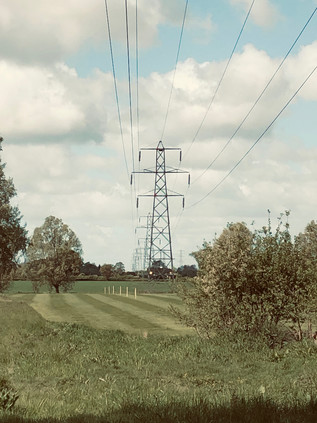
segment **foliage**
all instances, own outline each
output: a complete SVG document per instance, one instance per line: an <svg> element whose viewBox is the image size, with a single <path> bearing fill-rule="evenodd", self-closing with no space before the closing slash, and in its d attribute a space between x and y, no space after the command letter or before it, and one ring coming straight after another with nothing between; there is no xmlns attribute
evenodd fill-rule
<svg viewBox="0 0 317 423"><path fill-rule="evenodd" d="M101 266L100 271L101 276L105 278L105 280L109 280L110 278L113 274L113 265L109 264L105 264Z"/></svg>
<svg viewBox="0 0 317 423"><path fill-rule="evenodd" d="M11 178L6 178L4 172L5 164L2 164L0 159L0 292L2 292L8 288L12 277L12 273L17 265L19 252L24 252L27 244L27 233L24 226L21 225L21 215L17 206L10 206L10 201L16 194L13 182ZM0 151L2 150L1 145L3 138L0 137Z"/></svg>
<svg viewBox="0 0 317 423"><path fill-rule="evenodd" d="M178 268L177 271L178 274L183 277L190 277L190 278L198 276L197 275L197 267L194 265L183 265Z"/></svg>
<svg viewBox="0 0 317 423"><path fill-rule="evenodd" d="M86 275L95 275L100 276L100 265L98 266L94 263L86 262L81 266L80 273Z"/></svg>
<svg viewBox="0 0 317 423"><path fill-rule="evenodd" d="M125 272L125 267L123 263L121 262L117 262L113 267L113 272L118 276L122 276Z"/></svg>
<svg viewBox="0 0 317 423"><path fill-rule="evenodd" d="M291 322L296 325L297 337L302 338L302 322L312 314L317 291L317 225L313 222L307 227L305 233L300 235L293 241L290 234L288 221L284 225L282 215L273 234L269 218L268 226L252 233L244 223L230 223L213 244L205 243L202 249L193 254L199 265L199 277L195 278L190 287L184 285L180 289L180 294L183 298L186 306L185 314L174 309L175 314L186 324L195 328L201 336L211 337L215 333L229 330L230 332L243 331L248 333L265 335L272 343L284 322ZM290 213L286 212L286 218Z"/></svg>
<svg viewBox="0 0 317 423"><path fill-rule="evenodd" d="M51 290L53 287L58 294L62 288L65 292L71 288L74 281L79 272L82 262L81 256L82 252L81 243L73 231L59 219L53 216L48 216L43 225L35 229L29 246L27 250L28 268L28 277L35 282L35 292L41 284L47 284Z"/></svg>

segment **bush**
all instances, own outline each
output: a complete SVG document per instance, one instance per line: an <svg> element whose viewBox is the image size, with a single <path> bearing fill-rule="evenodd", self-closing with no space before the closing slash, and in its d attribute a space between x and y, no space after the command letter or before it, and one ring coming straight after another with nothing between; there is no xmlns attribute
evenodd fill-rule
<svg viewBox="0 0 317 423"><path fill-rule="evenodd" d="M311 222L307 227L305 233L298 236L293 241L289 231L288 221L284 224L281 216L275 232L272 233L270 219L267 226L258 231L251 232L244 223L230 223L213 244L205 243L202 249L193 254L199 265L199 276L186 286L180 286L179 293L183 299L186 307L185 313L174 309L175 314L189 326L194 327L201 336L210 338L216 333L223 333L227 331L233 333L244 332L254 336L258 335L267 337L268 341L274 344L274 340L281 331L281 327L284 322L291 323L297 338L302 340L303 332L302 327L304 322L312 319L317 291L317 224Z"/></svg>

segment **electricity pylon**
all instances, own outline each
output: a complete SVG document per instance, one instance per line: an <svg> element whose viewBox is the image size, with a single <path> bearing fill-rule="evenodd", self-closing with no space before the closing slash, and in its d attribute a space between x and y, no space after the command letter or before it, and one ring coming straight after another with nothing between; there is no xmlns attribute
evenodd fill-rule
<svg viewBox="0 0 317 423"><path fill-rule="evenodd" d="M140 238L144 240L144 244L143 265L143 270L147 270L149 267L149 252L150 248L151 228L151 224L152 218L150 213L149 212L147 216L141 216L139 217L139 221L140 223L142 218L146 218L146 226L139 226L135 229L146 229L146 233L145 238Z"/></svg>
<svg viewBox="0 0 317 423"><path fill-rule="evenodd" d="M149 261L148 270L149 278L161 278L172 277L173 273L173 259L171 235L169 211L168 197L183 197L183 207L184 205L184 196L175 192L169 193L167 186L166 174L187 173L189 172L166 166L165 155L166 150L176 150L180 151L180 162L181 160L181 148L165 148L160 140L156 148L142 148L139 153L139 162L141 159L141 151L149 150L156 151L156 163L155 170L151 169L145 169L142 171L137 171L132 173L148 173L155 174L155 181L153 194L149 194L139 195L137 199L137 208L139 203L139 197L153 197L153 205L151 219L150 246L149 251ZM131 175L131 184L133 181L133 175ZM188 184L190 181L188 174Z"/></svg>

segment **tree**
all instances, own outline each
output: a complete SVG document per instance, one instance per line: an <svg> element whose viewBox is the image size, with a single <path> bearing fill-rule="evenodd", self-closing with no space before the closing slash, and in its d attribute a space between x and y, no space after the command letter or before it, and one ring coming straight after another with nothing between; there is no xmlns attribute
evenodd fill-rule
<svg viewBox="0 0 317 423"><path fill-rule="evenodd" d="M80 273L86 275L93 275L100 276L100 266L98 266L94 263L86 262L81 266Z"/></svg>
<svg viewBox="0 0 317 423"><path fill-rule="evenodd" d="M183 277L190 277L190 278L198 276L197 275L197 267L194 265L183 265L178 268L177 271L178 274Z"/></svg>
<svg viewBox="0 0 317 423"><path fill-rule="evenodd" d="M281 329L285 322L294 322L299 340L302 336L302 323L311 316L317 292L317 226L313 221L308 225L304 234L300 234L293 242L290 234L288 222L284 223L282 215L274 232L272 231L270 219L267 226L258 231L251 232L244 223L230 224L212 244L205 243L202 249L193 254L199 265L199 276L192 281L190 288L187 284L180 287L180 293L185 302L186 312L182 313L178 310L174 310L180 319L188 325L194 327L203 336L209 337L215 333L242 331L246 333L266 335L271 341ZM286 212L287 218L290 212Z"/></svg>
<svg viewBox="0 0 317 423"><path fill-rule="evenodd" d="M105 264L101 266L100 271L101 276L102 276L106 279L104 280L109 280L110 278L113 274L113 265L109 264Z"/></svg>
<svg viewBox="0 0 317 423"><path fill-rule="evenodd" d="M17 265L19 253L24 253L27 245L27 232L24 226L21 225L21 221L22 217L18 208L18 207L10 205L10 201L16 194L13 182L11 178L6 178L4 172L5 164L2 164L0 159L0 292L2 292L9 287L11 275ZM4 138L0 137L0 151L2 151L1 144Z"/></svg>
<svg viewBox="0 0 317 423"><path fill-rule="evenodd" d="M58 294L62 288L65 292L71 288L76 276L78 275L82 264L82 246L76 234L65 224L59 219L53 216L48 216L43 225L35 229L29 246L27 250L29 277L41 284L47 284L51 290L53 287Z"/></svg>
<svg viewBox="0 0 317 423"><path fill-rule="evenodd" d="M119 276L122 276L125 272L125 267L123 263L122 262L118 262L114 265L113 269L114 273Z"/></svg>

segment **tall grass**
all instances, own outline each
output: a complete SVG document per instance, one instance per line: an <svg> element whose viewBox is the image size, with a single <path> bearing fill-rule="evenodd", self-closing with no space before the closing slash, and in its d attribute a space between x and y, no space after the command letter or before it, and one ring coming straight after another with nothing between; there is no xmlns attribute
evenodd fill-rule
<svg viewBox="0 0 317 423"><path fill-rule="evenodd" d="M260 342L244 342L240 345L224 339L202 340L196 337L140 336L125 334L119 331L105 331L74 324L61 324L47 322L31 308L22 302L0 302L0 376L7 379L17 392L19 396L12 413L2 412L1 422L86 422L90 423L109 422L252 422L315 423L317 412L317 349L308 341L289 345L277 350L272 350Z"/></svg>

